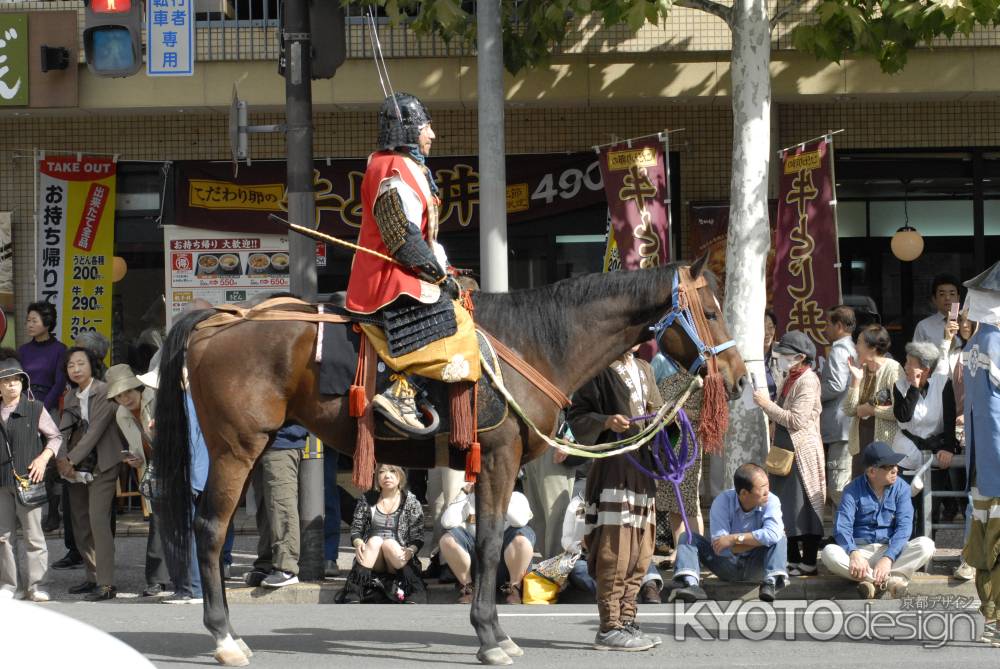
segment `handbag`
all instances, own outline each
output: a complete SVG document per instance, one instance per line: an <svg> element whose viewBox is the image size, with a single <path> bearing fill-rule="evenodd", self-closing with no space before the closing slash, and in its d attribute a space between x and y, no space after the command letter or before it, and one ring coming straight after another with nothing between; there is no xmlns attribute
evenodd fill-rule
<svg viewBox="0 0 1000 669"><path fill-rule="evenodd" d="M41 505L47 501L48 495L44 481L36 483L31 482L28 478L20 476L14 467L14 461L10 445L10 441L5 427L0 422L0 432L4 439L8 454L10 467L15 481L15 492L17 501L23 506L31 508Z"/></svg>
<svg viewBox="0 0 1000 669"><path fill-rule="evenodd" d="M764 467L768 474L779 476L786 476L790 474L794 461L794 451L784 449L773 445L769 450Z"/></svg>
<svg viewBox="0 0 1000 669"><path fill-rule="evenodd" d="M139 493L150 502L157 501L161 498L161 487L155 473L152 461L147 461L146 467L140 480L138 485Z"/></svg>

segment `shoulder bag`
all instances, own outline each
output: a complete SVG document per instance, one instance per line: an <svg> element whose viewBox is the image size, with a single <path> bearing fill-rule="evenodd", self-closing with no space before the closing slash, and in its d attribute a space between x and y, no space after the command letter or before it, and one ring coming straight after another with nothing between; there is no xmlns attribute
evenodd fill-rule
<svg viewBox="0 0 1000 669"><path fill-rule="evenodd" d="M766 459L764 467L768 474L779 476L787 476L790 474L794 461L795 452L776 446L771 446Z"/></svg>
<svg viewBox="0 0 1000 669"><path fill-rule="evenodd" d="M0 421L0 433L4 439L11 469L15 482L15 490L17 501L22 505L29 508L38 506L46 502L48 497L44 481L36 483L32 483L29 478L20 476L14 467L14 462L8 434L5 427Z"/></svg>

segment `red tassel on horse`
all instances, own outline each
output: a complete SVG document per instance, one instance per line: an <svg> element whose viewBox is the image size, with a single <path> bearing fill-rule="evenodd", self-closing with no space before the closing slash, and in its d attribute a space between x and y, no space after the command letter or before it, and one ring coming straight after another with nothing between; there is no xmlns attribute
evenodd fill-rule
<svg viewBox="0 0 1000 669"><path fill-rule="evenodd" d="M467 452L466 457L465 482L475 483L478 475L481 471L481 453L479 441L474 441Z"/></svg>
<svg viewBox="0 0 1000 669"><path fill-rule="evenodd" d="M449 443L459 449L467 450L476 438L476 430L473 407L474 382L460 381L449 385L450 415L451 426Z"/></svg>
<svg viewBox="0 0 1000 669"><path fill-rule="evenodd" d="M375 358L375 351L367 337L362 336L359 355L359 365L355 381L361 381L363 385L359 388L360 401L364 402L357 423L357 436L354 455L354 465L352 473L352 481L355 487L366 490L372 486L375 466L374 437L374 408L371 401L375 391L376 377L376 365L371 363ZM355 393L352 385L350 398L352 414L354 409Z"/></svg>
<svg viewBox="0 0 1000 669"><path fill-rule="evenodd" d="M358 326L355 323L354 328L360 335L360 339L357 366L354 381L349 390L349 415L354 418L359 418L363 417L368 404L364 382L366 371L365 366L369 359L366 355L367 342L367 338Z"/></svg>
<svg viewBox="0 0 1000 669"><path fill-rule="evenodd" d="M703 401L698 430L698 439L704 453L721 454L723 450L723 441L728 427L729 415L727 394L723 378L714 364L710 364L710 373L704 378Z"/></svg>

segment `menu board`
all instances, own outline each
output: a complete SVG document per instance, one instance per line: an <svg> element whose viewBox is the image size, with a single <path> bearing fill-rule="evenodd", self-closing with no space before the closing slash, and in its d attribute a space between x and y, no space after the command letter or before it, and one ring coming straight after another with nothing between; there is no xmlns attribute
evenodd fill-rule
<svg viewBox="0 0 1000 669"><path fill-rule="evenodd" d="M164 226L164 245L167 251L165 268L168 324L193 301L200 298L214 304L243 302L260 294L290 290L288 236L247 233L220 232L181 226Z"/></svg>

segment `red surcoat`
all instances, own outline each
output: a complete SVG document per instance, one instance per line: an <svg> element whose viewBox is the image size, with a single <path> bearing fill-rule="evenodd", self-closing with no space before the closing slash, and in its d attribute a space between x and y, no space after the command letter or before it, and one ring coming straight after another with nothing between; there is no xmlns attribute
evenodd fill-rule
<svg viewBox="0 0 1000 669"><path fill-rule="evenodd" d="M435 240L437 231L436 206L423 172L425 168L410 158L392 151L380 151L371 155L361 186L362 204L362 221L357 244L389 256L372 211L383 180L398 176L417 194L422 204L421 233L429 245ZM370 314L391 303L404 293L419 300L426 286L411 270L368 253L355 252L346 297L346 308L353 312Z"/></svg>

